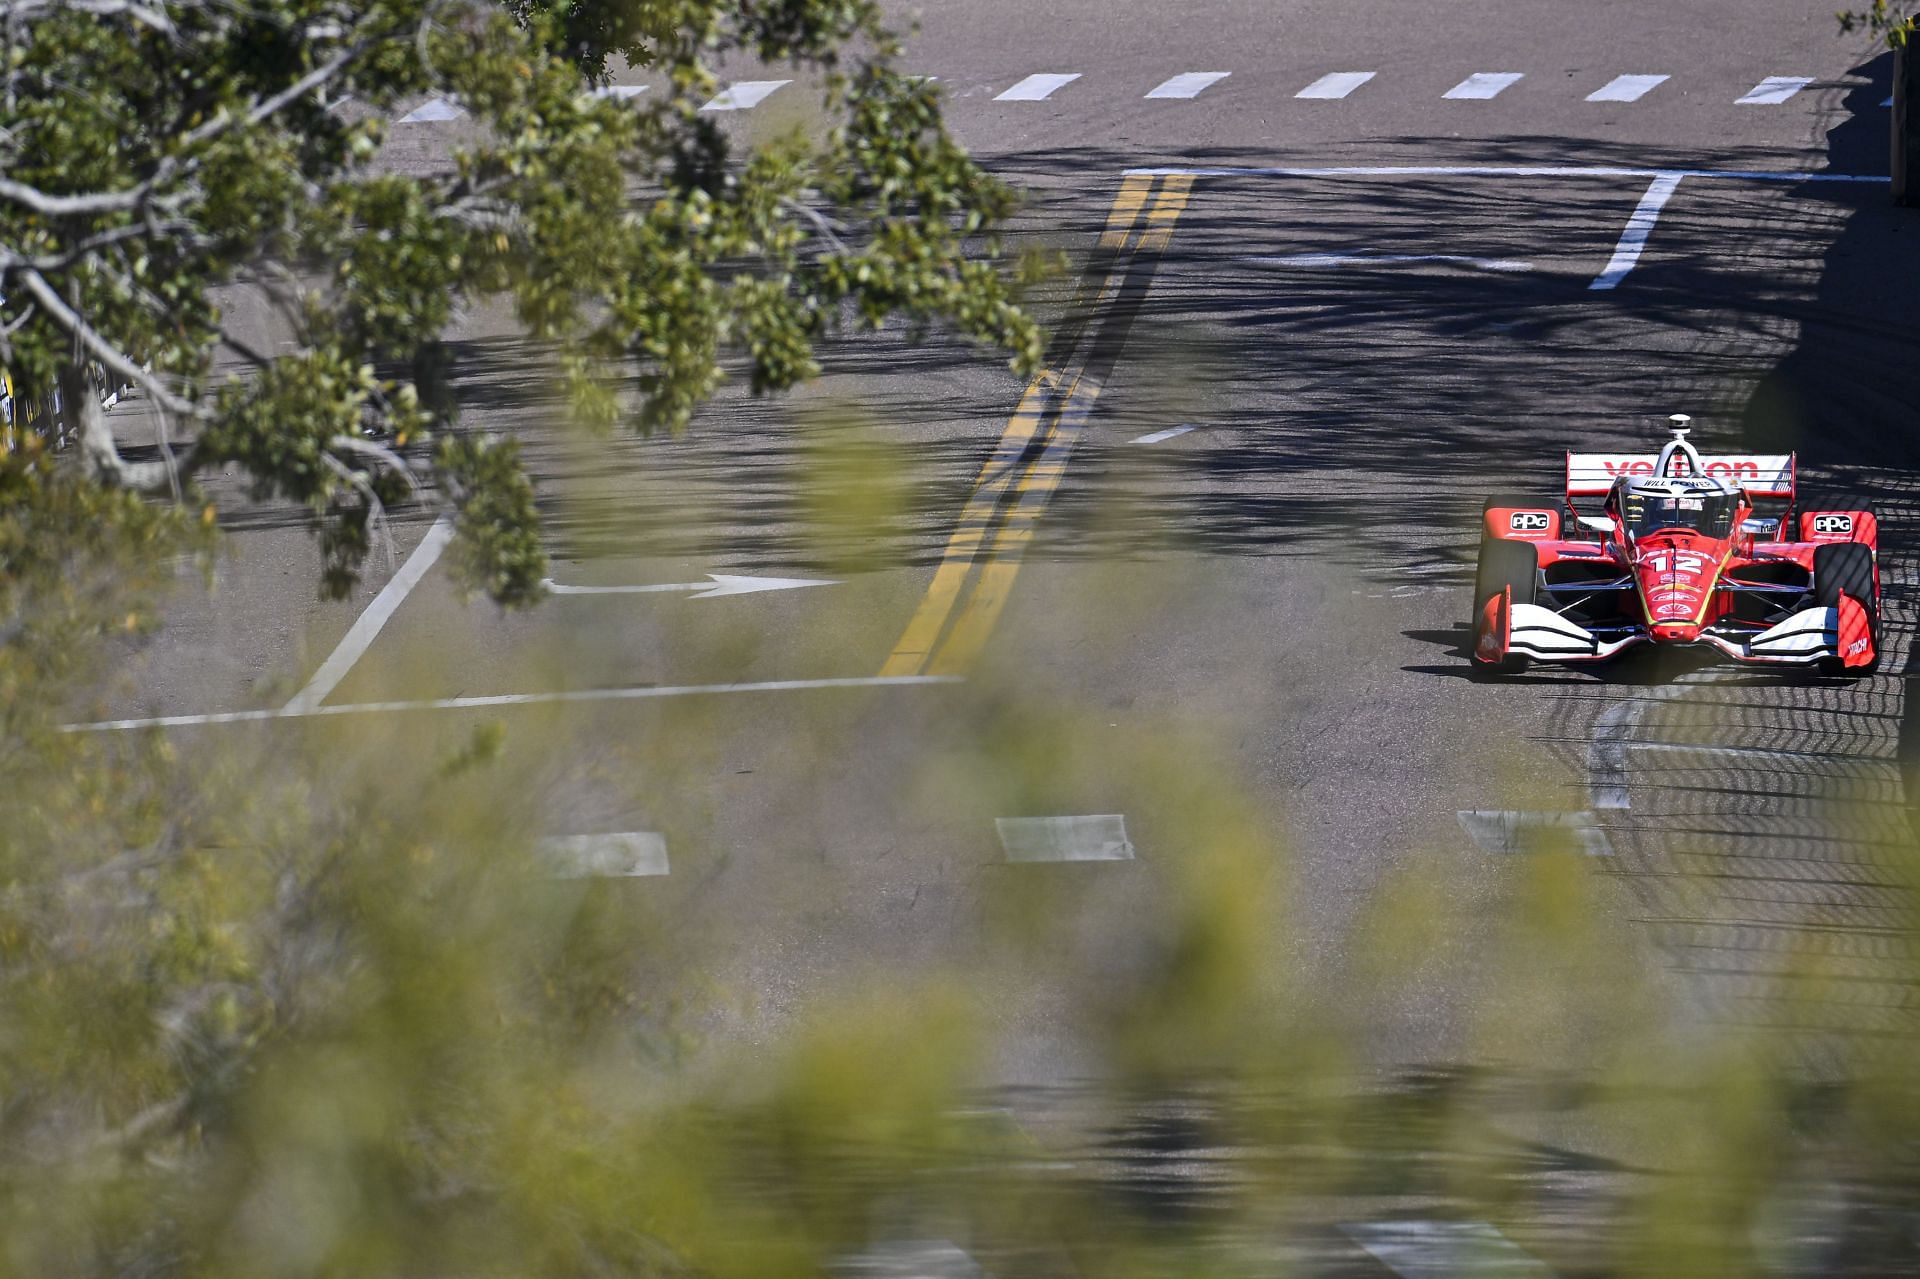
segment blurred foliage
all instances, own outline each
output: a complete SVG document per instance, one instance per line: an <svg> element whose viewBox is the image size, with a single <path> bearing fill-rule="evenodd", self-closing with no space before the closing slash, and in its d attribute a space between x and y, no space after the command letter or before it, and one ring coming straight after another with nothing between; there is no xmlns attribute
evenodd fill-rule
<svg viewBox="0 0 1920 1279"><path fill-rule="evenodd" d="M983 887L980 957L965 965L851 967L783 1018L729 1029L712 1014L726 999L689 978L724 942L677 931L665 881L556 878L521 783L578 732L570 718L454 730L394 722L238 750L204 742L179 757L164 739L76 736L10 759L9 783L36 795L32 819L0 825L0 1275L471 1275L933 1273L1254 1275L1316 1270L1342 1222L1485 1221L1558 1273L1600 1275L1897 1273L1911 1263L1920 1109L1909 1034L1856 1046L1844 1069L1809 1070L1795 1035L1664 1019L1608 930L1605 868L1566 847L1543 847L1515 866L1499 901L1466 911L1418 864L1376 889L1337 973L1305 975L1277 815L1255 811L1197 734L1174 726L1120 748L1070 706L988 701L964 734L978 783L992 790L1071 758L1069 774L1109 777L1166 831L1131 875L1125 935L1077 926L1102 912L1085 865L999 866ZM1477 954L1464 1066L1406 1071L1378 1052L1400 985L1425 989L1434 951ZM1003 1036L1036 1019L1098 1068L1048 1094L988 1089ZM928 795L961 783L939 757L926 765Z"/></svg>
<svg viewBox="0 0 1920 1279"><path fill-rule="evenodd" d="M1843 10L1836 15L1842 32L1848 34L1858 30L1864 30L1885 41L1889 48L1903 48L1908 42L1916 30L1916 18L1908 6L1901 4L1889 4L1887 0L1872 0L1871 6L1863 10Z"/></svg>
<svg viewBox="0 0 1920 1279"><path fill-rule="evenodd" d="M1015 208L1015 193L979 168L944 130L937 88L893 68L897 45L871 0L619 0L501 8L435 0L278 0L239 7L168 1L3 0L8 43L0 96L0 359L22 405L60 402L92 479L202 505L191 481L207 468L236 463L261 496L305 505L321 535L326 595L349 590L372 541L368 526L430 479L458 511L467 584L511 605L536 599L544 568L524 476L510 446L461 437L438 342L462 307L502 298L534 342L556 349L577 416L589 425L681 430L738 358L754 393L781 391L816 375L814 341L840 323L940 325L1005 350L1022 370L1039 361L1039 333L1017 304L1018 278L995 265L993 232ZM822 95L807 126L743 150L699 107L721 87L712 68L747 56L787 70ZM449 99L469 116L437 170L400 172L381 158L389 120L428 93ZM165 464L124 459L96 402L106 388L131 383L184 435ZM285 338L230 323L226 288L265 295ZM614 99L589 93L620 62L651 84L643 98ZM632 404L616 392L637 378Z"/></svg>

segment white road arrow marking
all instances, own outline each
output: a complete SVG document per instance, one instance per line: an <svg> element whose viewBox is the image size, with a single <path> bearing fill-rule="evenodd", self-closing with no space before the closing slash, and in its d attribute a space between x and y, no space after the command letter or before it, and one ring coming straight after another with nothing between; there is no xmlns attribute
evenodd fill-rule
<svg viewBox="0 0 1920 1279"><path fill-rule="evenodd" d="M746 594L839 584L835 579L799 579L717 574L710 573L706 582L636 585L590 586L564 585L548 580L542 583L548 591L557 595L595 595L692 592L691 599L707 599Z"/></svg>

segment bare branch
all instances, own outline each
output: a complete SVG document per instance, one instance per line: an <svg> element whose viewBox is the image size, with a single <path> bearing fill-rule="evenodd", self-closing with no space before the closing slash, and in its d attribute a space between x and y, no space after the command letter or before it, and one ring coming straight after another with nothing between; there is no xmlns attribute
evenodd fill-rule
<svg viewBox="0 0 1920 1279"><path fill-rule="evenodd" d="M127 0L9 0L5 7L8 19L15 19L63 9L103 16L128 15L136 21L163 33L172 34L176 29L164 10L156 9Z"/></svg>
<svg viewBox="0 0 1920 1279"><path fill-rule="evenodd" d="M832 245L835 252L844 253L849 251L848 246L842 237L849 230L845 225L827 217L818 210L799 200L783 197L779 205L786 211L799 215L812 224L816 231Z"/></svg>
<svg viewBox="0 0 1920 1279"><path fill-rule="evenodd" d="M321 460L329 469L359 492L369 508L369 525L379 535L391 572L397 566L397 557L392 537L385 516L385 507L364 475L354 471L329 453L321 453ZM335 437L335 443L346 437Z"/></svg>
<svg viewBox="0 0 1920 1279"><path fill-rule="evenodd" d="M60 382L63 416L74 426L82 458L89 473L98 481L142 493L158 495L169 490L172 480L173 460L145 463L130 463L119 454L98 390L87 376L84 368L75 360L61 370Z"/></svg>
<svg viewBox="0 0 1920 1279"><path fill-rule="evenodd" d="M338 434L329 440L329 447L346 452L354 453L375 460L402 477L408 486L410 497L417 499L422 496L423 490L411 465L397 453L372 441Z"/></svg>
<svg viewBox="0 0 1920 1279"><path fill-rule="evenodd" d="M165 409L156 406L154 412L156 441L166 470L172 497L176 503L181 503L184 499L176 456L173 451L170 438L169 417Z"/></svg>
<svg viewBox="0 0 1920 1279"><path fill-rule="evenodd" d="M185 417L198 418L206 416L205 411L190 401L176 395L158 378L141 367L93 328L63 300L40 273L28 267L16 271L20 280L53 320L86 348L101 364L151 395L157 403Z"/></svg>

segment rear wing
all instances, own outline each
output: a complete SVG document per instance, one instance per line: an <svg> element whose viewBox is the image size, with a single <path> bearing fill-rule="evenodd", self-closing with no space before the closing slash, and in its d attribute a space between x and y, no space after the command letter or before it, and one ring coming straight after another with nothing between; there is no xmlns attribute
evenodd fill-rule
<svg viewBox="0 0 1920 1279"><path fill-rule="evenodd" d="M1792 499L1795 490L1796 458L1792 453L1784 455L1717 455L1700 457L1703 475L1724 479L1743 488L1752 497ZM1568 498L1603 496L1620 476L1655 476L1658 454L1593 454L1568 452L1566 490Z"/></svg>

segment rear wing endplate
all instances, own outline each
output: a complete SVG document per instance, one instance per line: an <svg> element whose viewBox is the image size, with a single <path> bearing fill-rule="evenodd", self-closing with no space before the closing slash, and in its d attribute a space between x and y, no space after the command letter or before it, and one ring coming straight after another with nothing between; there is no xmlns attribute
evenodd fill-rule
<svg viewBox="0 0 1920 1279"><path fill-rule="evenodd" d="M1702 455L1701 460L1703 474L1739 485L1751 496L1791 499L1795 492L1796 462L1795 454L1780 455ZM1620 476L1655 476L1658 454L1605 454L1568 452L1566 490L1568 498L1603 496Z"/></svg>

